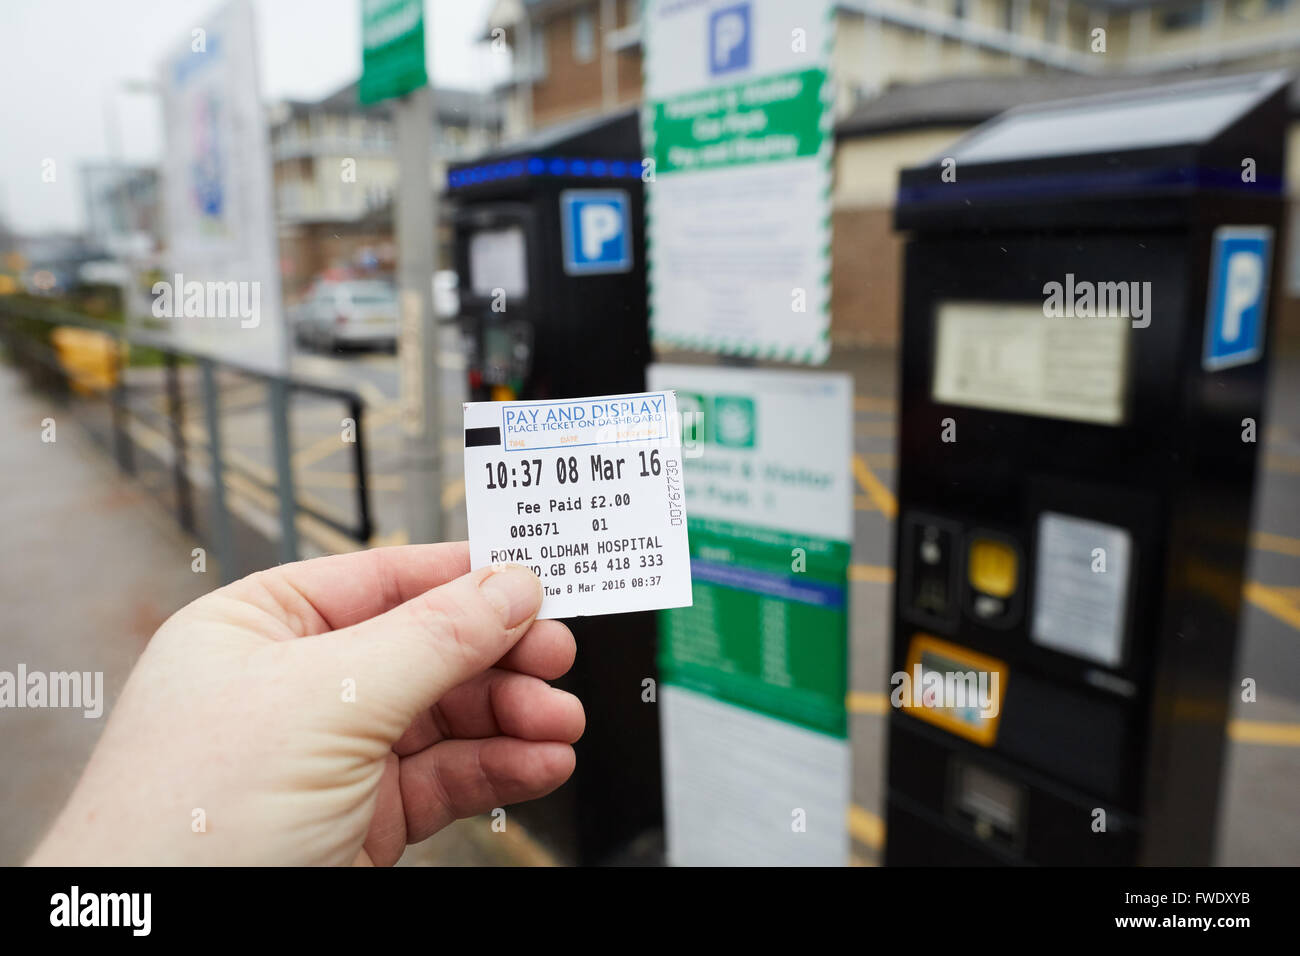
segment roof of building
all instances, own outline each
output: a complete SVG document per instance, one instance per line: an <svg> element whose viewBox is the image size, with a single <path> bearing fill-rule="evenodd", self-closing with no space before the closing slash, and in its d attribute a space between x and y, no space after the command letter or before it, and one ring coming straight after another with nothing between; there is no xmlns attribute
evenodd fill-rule
<svg viewBox="0 0 1300 956"><path fill-rule="evenodd" d="M590 134L608 129L615 124L632 116L639 116L639 109L633 105L604 113L587 115L551 124L502 145L499 150L513 153L538 152L585 143Z"/></svg>
<svg viewBox="0 0 1300 956"><path fill-rule="evenodd" d="M501 103L490 94L476 91L442 87L434 87L435 109L439 119L443 125L478 125L499 126L503 120ZM359 99L359 81L352 81L318 101L290 100L283 101L290 117L316 111L347 113L362 112L379 116L391 116L391 106L386 102L362 105Z"/></svg>
<svg viewBox="0 0 1300 956"><path fill-rule="evenodd" d="M973 75L948 77L932 81L893 86L878 96L865 101L837 123L836 132L839 137L864 136L910 129L943 126L967 126L981 123L1014 106L1074 97L1135 89L1247 71L1219 71L1203 69L1160 74L1095 76L1059 73L1033 73L1003 76ZM1292 115L1300 116L1300 79L1293 79L1289 92L1289 104Z"/></svg>

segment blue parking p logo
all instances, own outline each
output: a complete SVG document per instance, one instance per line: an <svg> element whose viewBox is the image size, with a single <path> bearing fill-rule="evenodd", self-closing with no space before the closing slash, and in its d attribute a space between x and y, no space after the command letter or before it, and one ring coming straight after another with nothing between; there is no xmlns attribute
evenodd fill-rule
<svg viewBox="0 0 1300 956"><path fill-rule="evenodd" d="M709 17L709 68L712 76L746 68L750 65L750 8L747 3L715 10Z"/></svg>
<svg viewBox="0 0 1300 956"><path fill-rule="evenodd" d="M1210 371L1254 362L1262 356L1271 260L1272 229L1262 227L1220 227L1214 232L1203 366Z"/></svg>
<svg viewBox="0 0 1300 956"><path fill-rule="evenodd" d="M566 190L560 195L564 269L568 275L585 275L627 272L632 268L631 242L627 192L620 190Z"/></svg>

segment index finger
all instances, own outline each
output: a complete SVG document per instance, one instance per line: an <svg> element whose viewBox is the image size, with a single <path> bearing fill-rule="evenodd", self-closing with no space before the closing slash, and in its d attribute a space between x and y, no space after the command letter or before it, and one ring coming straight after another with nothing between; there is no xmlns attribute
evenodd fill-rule
<svg viewBox="0 0 1300 956"><path fill-rule="evenodd" d="M470 572L468 541L385 547L291 563L260 571L222 589L229 596L254 605L281 619L297 636L310 636L354 625L388 611L429 590Z"/></svg>

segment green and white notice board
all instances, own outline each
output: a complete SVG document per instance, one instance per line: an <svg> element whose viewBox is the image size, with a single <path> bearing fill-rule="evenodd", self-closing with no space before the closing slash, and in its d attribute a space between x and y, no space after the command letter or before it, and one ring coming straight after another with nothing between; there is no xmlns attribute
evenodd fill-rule
<svg viewBox="0 0 1300 956"><path fill-rule="evenodd" d="M643 9L645 103L642 124L646 152L653 161L653 179L646 184L647 259L651 334L657 345L821 364L829 354L832 97L829 74L833 21L831 4L825 0L647 0Z"/></svg>
<svg viewBox="0 0 1300 956"><path fill-rule="evenodd" d="M849 748L847 735L848 577L852 531L852 383L844 374L656 364L649 367L649 389L675 389L683 419L685 473L694 606L661 612L658 660L668 855L674 865L844 865L848 857Z"/></svg>

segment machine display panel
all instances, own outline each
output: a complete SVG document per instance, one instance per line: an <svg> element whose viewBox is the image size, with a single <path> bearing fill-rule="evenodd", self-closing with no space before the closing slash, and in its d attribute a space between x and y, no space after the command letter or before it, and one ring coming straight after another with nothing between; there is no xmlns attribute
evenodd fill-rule
<svg viewBox="0 0 1300 956"><path fill-rule="evenodd" d="M924 633L916 633L910 641L905 673L892 677L895 687L890 699L913 716L986 747L992 746L996 739L1008 678L1007 663Z"/></svg>
<svg viewBox="0 0 1300 956"><path fill-rule="evenodd" d="M471 291L477 295L493 297L499 288L508 297L525 297L528 293L527 256L525 232L520 225L479 230L470 237L468 251Z"/></svg>
<svg viewBox="0 0 1300 956"><path fill-rule="evenodd" d="M1114 426L1125 423L1130 319L1127 315L1065 318L1046 317L1043 307L1032 303L942 302L937 308L932 395L935 402L1021 414Z"/></svg>

